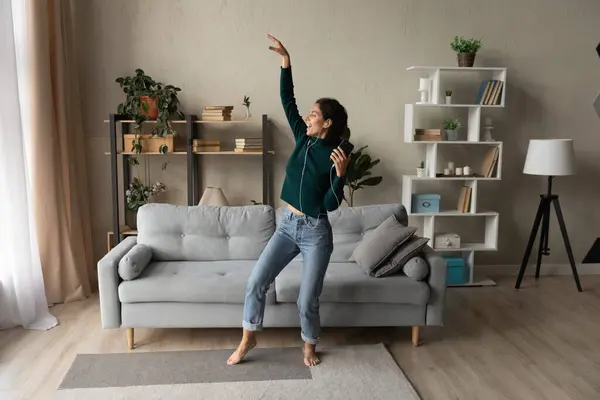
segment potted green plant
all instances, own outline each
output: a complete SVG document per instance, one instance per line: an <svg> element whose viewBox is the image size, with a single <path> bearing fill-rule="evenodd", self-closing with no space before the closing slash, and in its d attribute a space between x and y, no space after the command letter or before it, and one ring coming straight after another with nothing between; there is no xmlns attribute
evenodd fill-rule
<svg viewBox="0 0 600 400"><path fill-rule="evenodd" d="M482 47L482 41L479 39L470 38L466 38L462 36L455 36L451 43L451 49L457 53L458 65L460 67L473 67L476 54Z"/></svg>
<svg viewBox="0 0 600 400"><path fill-rule="evenodd" d="M452 90L445 90L445 103L448 104L452 104Z"/></svg>
<svg viewBox="0 0 600 400"><path fill-rule="evenodd" d="M142 182L139 176L139 161L134 157L129 157L129 164L136 167L136 175L130 183L128 188L125 193L126 199L127 209L133 213L134 222L132 225L135 229L136 223L135 224L138 209L143 205L148 203L157 195L166 191L167 187L161 182L157 182L151 185Z"/></svg>
<svg viewBox="0 0 600 400"><path fill-rule="evenodd" d="M375 186L380 184L383 178L380 176L371 176L372 174L371 169L380 162L380 159L371 160L373 159L363 150L369 146L364 146L359 149L351 153L346 173L346 180L345 185L348 186L349 194L349 199L345 198L350 207L353 207L353 203L354 193L358 190L362 189L367 186Z"/></svg>
<svg viewBox="0 0 600 400"><path fill-rule="evenodd" d="M443 125L445 140L450 141L454 141L458 139L458 130L460 129L461 125L458 119L454 118L450 118L452 119L445 119Z"/></svg>
<svg viewBox="0 0 600 400"><path fill-rule="evenodd" d="M421 161L419 167L417 167L417 177L423 177L426 175L425 168L425 162L423 161Z"/></svg>
<svg viewBox="0 0 600 400"><path fill-rule="evenodd" d="M180 103L178 97L179 87L155 81L151 76L146 75L142 69L138 68L133 76L120 77L115 80L119 84L126 96L125 101L119 104L117 108L117 113L134 119L135 135L125 137L126 145L131 148L132 152L140 153L145 152L155 152L166 153L174 150L173 137L178 134L172 127L171 119L174 115L180 119L186 118L179 108ZM142 123L155 119L156 124L150 135L140 135ZM161 138L160 142L151 142L151 139Z"/></svg>
<svg viewBox="0 0 600 400"><path fill-rule="evenodd" d="M245 118L247 120L249 120L251 118L250 105L251 104L250 99L249 97L245 95L244 97L243 104L246 109Z"/></svg>

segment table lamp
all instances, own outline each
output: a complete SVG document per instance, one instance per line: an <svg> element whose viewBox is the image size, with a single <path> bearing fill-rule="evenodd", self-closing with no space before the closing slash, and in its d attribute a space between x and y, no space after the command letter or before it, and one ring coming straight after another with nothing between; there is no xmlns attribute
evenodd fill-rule
<svg viewBox="0 0 600 400"><path fill-rule="evenodd" d="M544 176L548 176L548 189L546 194L540 195L540 201L524 256L522 262L515 288L519 288L528 263L531 251L541 223L542 227L539 244L535 278L539 278L542 255L549 255L548 241L549 233L550 209L552 204L554 207L578 292L582 291L563 215L561 209L558 196L552 193L552 181L555 176L575 175L575 161L573 139L537 139L530 140L523 170L523 174Z"/></svg>
<svg viewBox="0 0 600 400"><path fill-rule="evenodd" d="M207 187L204 192L199 202L199 205L229 206L229 204L221 188L217 187Z"/></svg>

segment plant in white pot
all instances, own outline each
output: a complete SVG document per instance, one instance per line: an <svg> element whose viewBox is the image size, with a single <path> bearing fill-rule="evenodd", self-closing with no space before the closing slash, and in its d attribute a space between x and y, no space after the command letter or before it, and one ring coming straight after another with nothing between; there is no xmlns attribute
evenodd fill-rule
<svg viewBox="0 0 600 400"><path fill-rule="evenodd" d="M445 90L445 103L448 104L452 104L452 90Z"/></svg>
<svg viewBox="0 0 600 400"><path fill-rule="evenodd" d="M445 119L443 125L445 140L448 141L454 141L458 140L458 130L460 129L461 125L459 120L455 118Z"/></svg>
<svg viewBox="0 0 600 400"><path fill-rule="evenodd" d="M424 177L426 174L425 166L425 162L423 161L421 161L419 167L417 167L417 177Z"/></svg>
<svg viewBox="0 0 600 400"><path fill-rule="evenodd" d="M482 41L479 39L470 38L466 38L461 36L455 36L451 43L451 49L457 53L458 65L460 67L473 67L476 54L482 47Z"/></svg>

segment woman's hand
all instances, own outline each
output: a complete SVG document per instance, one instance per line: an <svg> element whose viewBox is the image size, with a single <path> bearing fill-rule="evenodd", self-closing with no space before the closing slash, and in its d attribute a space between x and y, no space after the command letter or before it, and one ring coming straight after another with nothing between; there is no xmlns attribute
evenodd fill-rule
<svg viewBox="0 0 600 400"><path fill-rule="evenodd" d="M269 46L269 49L282 56L282 67L287 69L290 65L290 58L289 54L287 50L278 39L269 34L266 34L268 38L273 41L274 45L273 46Z"/></svg>
<svg viewBox="0 0 600 400"><path fill-rule="evenodd" d="M350 160L346 155L342 149L339 147L334 149L330 156L331 159L334 163L336 170L337 176L340 177L344 176L348 165Z"/></svg>

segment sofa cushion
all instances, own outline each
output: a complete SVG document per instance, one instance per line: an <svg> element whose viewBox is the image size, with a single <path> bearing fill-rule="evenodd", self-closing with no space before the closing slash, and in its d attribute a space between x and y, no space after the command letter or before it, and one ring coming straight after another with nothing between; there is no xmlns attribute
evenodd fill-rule
<svg viewBox="0 0 600 400"><path fill-rule="evenodd" d="M366 275L356 263L346 262L348 263L330 263L325 276L322 292L320 298L320 303L387 303L421 305L426 304L430 296L430 289L427 283L423 281L416 281L400 274L382 278L374 278ZM302 262L292 261L280 274L275 281L276 301L287 303L296 302L299 296L302 268Z"/></svg>
<svg viewBox="0 0 600 400"><path fill-rule="evenodd" d="M428 276L429 272L429 266L427 262L423 257L419 256L414 256L406 262L402 269L405 275L412 279L420 281L424 279Z"/></svg>
<svg viewBox="0 0 600 400"><path fill-rule="evenodd" d="M370 275L378 278L393 275L403 270L403 268L410 259L422 252L424 246L428 243L429 239L424 237L413 236L401 245L393 256L385 263Z"/></svg>
<svg viewBox="0 0 600 400"><path fill-rule="evenodd" d="M138 243L132 247L119 262L118 269L119 276L124 280L131 280L137 278L147 266L150 262L152 257L152 252L151 248L143 244Z"/></svg>
<svg viewBox="0 0 600 400"><path fill-rule="evenodd" d="M403 243L410 239L413 234L417 231L417 227L410 227L400 224L394 215L390 215L387 219L374 229L372 233L359 242L352 254L351 260L357 263L366 274L371 274L392 256Z"/></svg>
<svg viewBox="0 0 600 400"><path fill-rule="evenodd" d="M146 244L153 249L153 260L162 261L207 261L230 260L257 260L275 230L275 216L272 207L263 205L251 206L180 206L168 204L146 204L139 209L137 215L138 243Z"/></svg>
<svg viewBox="0 0 600 400"><path fill-rule="evenodd" d="M137 279L123 282L119 285L119 297L122 303L153 302L180 302L203 303L224 303L243 304L245 296L247 282L256 261L230 261L202 262L192 261L190 262L152 262ZM274 303L274 292L271 288L267 294L267 303Z"/></svg>

